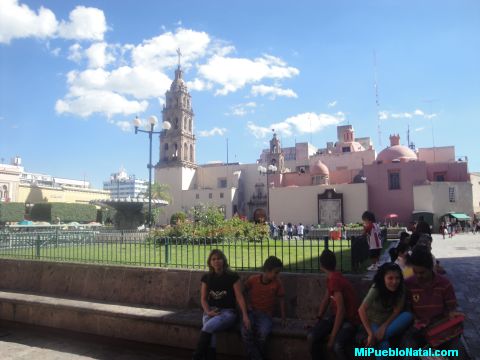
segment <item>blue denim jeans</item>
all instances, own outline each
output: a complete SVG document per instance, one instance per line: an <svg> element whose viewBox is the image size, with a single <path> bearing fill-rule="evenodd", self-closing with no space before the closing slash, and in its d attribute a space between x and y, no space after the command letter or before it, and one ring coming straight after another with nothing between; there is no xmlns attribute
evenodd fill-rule
<svg viewBox="0 0 480 360"><path fill-rule="evenodd" d="M226 330L234 325L237 317L236 309L220 309L220 314L213 317L203 314L202 322L203 324L202 331L212 334L211 342L210 343L210 347L215 348L216 346L216 340L215 333L220 332Z"/></svg>
<svg viewBox="0 0 480 360"><path fill-rule="evenodd" d="M251 330L246 330L242 323L241 328L241 333L248 359L251 360L261 360L265 358L266 348L266 342L267 338L271 332L273 323L272 322L272 318L267 314L263 312L253 310L248 313L251 325Z"/></svg>
<svg viewBox="0 0 480 360"><path fill-rule="evenodd" d="M413 314L405 311L399 314L390 324L387 328L385 332L384 339L378 344L377 348L381 350L387 350L390 346L389 340L393 337L401 334L406 331L408 327L409 327L413 320ZM371 327L374 333L377 331L380 325L373 323L372 322ZM379 360L386 358L381 356L376 359Z"/></svg>
<svg viewBox="0 0 480 360"><path fill-rule="evenodd" d="M312 360L326 359L328 355L327 352L326 343L329 336L334 325L335 318L333 315L331 318L319 320L315 326L310 330L307 336L307 340L309 345ZM346 320L344 320L341 327L336 335L333 350L338 360L345 360L351 358L348 352L348 346L353 342L356 331L356 326Z"/></svg>

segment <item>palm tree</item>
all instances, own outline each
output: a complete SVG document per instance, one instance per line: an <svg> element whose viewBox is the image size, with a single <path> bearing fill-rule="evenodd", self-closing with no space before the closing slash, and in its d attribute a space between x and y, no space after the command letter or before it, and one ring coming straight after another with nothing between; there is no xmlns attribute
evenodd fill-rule
<svg viewBox="0 0 480 360"><path fill-rule="evenodd" d="M165 184L155 183L151 185L151 195L152 199L163 200L167 201L170 205L172 201L171 195L169 191L169 185ZM154 207L152 210L152 218L154 225L158 222L160 214L163 212L163 208L159 207ZM139 194L145 197L148 197L148 188L145 193Z"/></svg>

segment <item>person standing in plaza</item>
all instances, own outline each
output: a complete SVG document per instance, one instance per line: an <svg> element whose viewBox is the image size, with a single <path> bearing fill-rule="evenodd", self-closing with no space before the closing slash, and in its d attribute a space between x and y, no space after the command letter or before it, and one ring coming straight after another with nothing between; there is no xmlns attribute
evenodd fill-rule
<svg viewBox="0 0 480 360"><path fill-rule="evenodd" d="M250 329L250 321L238 274L235 273L230 270L226 257L221 250L215 249L210 252L207 262L209 272L202 276L201 281L201 304L204 312L202 320L203 324L198 343L192 359L195 360L214 360L216 357L216 342L215 333L226 330L234 325L237 318L236 303L240 306L243 321L243 325L246 329Z"/></svg>
<svg viewBox="0 0 480 360"><path fill-rule="evenodd" d="M293 227L292 223L289 222L287 225L287 228L288 240L292 240L293 236Z"/></svg>
<svg viewBox="0 0 480 360"><path fill-rule="evenodd" d="M376 222L375 215L369 211L365 211L362 215L362 219L364 223L364 234L366 235L369 246L370 252L371 264L368 268L369 271L375 271L378 269L380 256L382 247L382 240L380 234L380 228Z"/></svg>
<svg viewBox="0 0 480 360"><path fill-rule="evenodd" d="M304 238L304 232L305 228L303 224L302 223L299 223L298 227L297 225L297 233L299 238L302 239Z"/></svg>

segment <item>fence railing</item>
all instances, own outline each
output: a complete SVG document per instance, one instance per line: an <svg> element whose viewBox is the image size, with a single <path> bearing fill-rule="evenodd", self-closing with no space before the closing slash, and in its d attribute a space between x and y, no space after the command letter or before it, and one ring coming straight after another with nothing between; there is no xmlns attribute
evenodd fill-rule
<svg viewBox="0 0 480 360"><path fill-rule="evenodd" d="M352 239L332 240L326 236L322 238L309 237L301 238L297 236L292 238L260 240L249 238L238 238L223 240L204 238L174 237L161 237L153 238L148 232L134 231L96 231L91 230L75 231L56 229L52 231L19 232L0 231L0 258L34 259L55 261L118 264L125 265L201 269L207 269L206 261L211 250L218 248L224 252L233 270L259 270L267 257L272 255L280 258L284 264L284 270L291 272L319 272L319 258L323 250L327 248L335 252L337 256L337 268L345 273L353 270L359 259L351 253Z"/></svg>

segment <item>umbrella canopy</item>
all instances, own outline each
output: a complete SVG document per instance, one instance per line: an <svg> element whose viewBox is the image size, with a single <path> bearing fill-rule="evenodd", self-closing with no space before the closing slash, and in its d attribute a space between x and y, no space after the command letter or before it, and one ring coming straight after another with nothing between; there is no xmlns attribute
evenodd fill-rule
<svg viewBox="0 0 480 360"><path fill-rule="evenodd" d="M23 220L17 223L19 225L33 225L33 222L29 220Z"/></svg>
<svg viewBox="0 0 480 360"><path fill-rule="evenodd" d="M393 213L389 214L388 214L384 217L387 219L399 218L398 217L398 215Z"/></svg>

